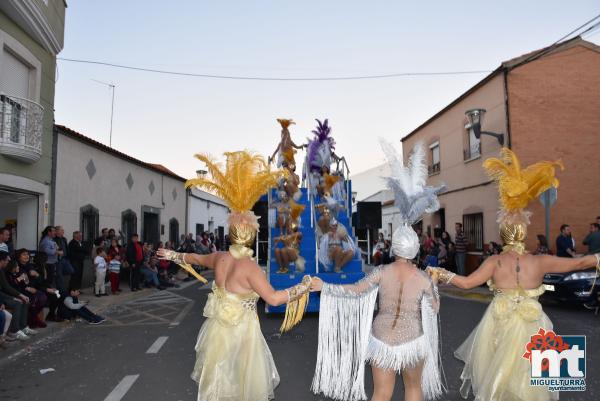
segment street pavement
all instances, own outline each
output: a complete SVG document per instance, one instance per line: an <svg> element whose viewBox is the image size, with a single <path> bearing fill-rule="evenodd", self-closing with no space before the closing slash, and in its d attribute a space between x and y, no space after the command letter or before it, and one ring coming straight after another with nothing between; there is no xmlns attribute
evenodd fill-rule
<svg viewBox="0 0 600 401"><path fill-rule="evenodd" d="M184 288L167 291L146 290L132 298L124 298L119 304L97 305L109 319L104 325L95 326L82 323L66 324L19 350L15 356L12 348L0 354L0 400L23 401L137 401L194 401L197 396L197 387L190 377L195 358L194 347L197 333L203 321L202 310L210 286L194 283ZM281 377L281 383L276 390L276 399L294 401L327 400L311 393L310 388L316 358L318 315L308 314L298 328L283 336L277 335L282 316L264 315L264 303L259 305L263 332L271 349ZM458 394L459 378L462 364L451 355L475 326L485 310L487 297L485 291L475 291L474 297L449 290L443 298L441 313L443 349L442 354L448 390L443 400L461 400ZM554 323L558 334L587 334L587 391L579 393L562 393L560 400L600 400L600 366L597 349L600 344L600 317L582 308L548 305L544 308ZM397 380L393 400L403 400L401 380ZM372 394L371 370L367 368L365 387L368 395ZM42 374L40 370L49 368L55 370Z"/></svg>

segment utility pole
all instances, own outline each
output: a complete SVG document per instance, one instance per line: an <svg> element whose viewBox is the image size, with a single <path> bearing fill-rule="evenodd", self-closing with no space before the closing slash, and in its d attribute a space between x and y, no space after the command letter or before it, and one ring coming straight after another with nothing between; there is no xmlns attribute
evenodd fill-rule
<svg viewBox="0 0 600 401"><path fill-rule="evenodd" d="M110 83L103 82L98 80L92 79L94 81L100 84L105 85L112 91L111 113L110 122L109 143L109 147L113 148L112 147L112 138L113 124L114 106L115 90L116 86L114 84Z"/></svg>

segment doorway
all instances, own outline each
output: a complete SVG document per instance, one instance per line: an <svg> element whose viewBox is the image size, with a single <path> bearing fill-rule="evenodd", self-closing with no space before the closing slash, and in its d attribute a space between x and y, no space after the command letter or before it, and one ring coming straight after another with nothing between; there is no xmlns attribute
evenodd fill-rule
<svg viewBox="0 0 600 401"><path fill-rule="evenodd" d="M160 241L159 226L159 216L157 213L147 212L143 212L143 231L142 235L143 241L152 244L156 244Z"/></svg>

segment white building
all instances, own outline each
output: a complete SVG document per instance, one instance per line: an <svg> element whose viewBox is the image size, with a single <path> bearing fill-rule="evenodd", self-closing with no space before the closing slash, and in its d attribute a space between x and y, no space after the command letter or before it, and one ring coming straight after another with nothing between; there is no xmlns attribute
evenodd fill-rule
<svg viewBox="0 0 600 401"><path fill-rule="evenodd" d="M224 201L220 198L207 192L194 188L188 189L188 202L187 233L198 235L205 232L217 233L222 239L228 230L227 220L229 209Z"/></svg>
<svg viewBox="0 0 600 401"><path fill-rule="evenodd" d="M101 228L114 228L117 232L121 230L127 239L133 233L138 233L142 240L153 243L170 240L178 241L180 235L187 231L186 220L188 203L184 184L186 180L160 165L146 163L104 145L66 127L57 125L54 129L54 158L55 164L52 181L54 198L51 204L50 214L54 217L53 224L63 226L69 239L72 232L78 230L83 232L85 242L97 237Z"/></svg>
<svg viewBox="0 0 600 401"><path fill-rule="evenodd" d="M368 198L381 191L386 189L386 185L385 181L382 177L390 177L390 169L389 164L385 163L380 165L359 173L355 174L350 177L352 181L352 189L354 200L355 202L362 201L367 201Z"/></svg>

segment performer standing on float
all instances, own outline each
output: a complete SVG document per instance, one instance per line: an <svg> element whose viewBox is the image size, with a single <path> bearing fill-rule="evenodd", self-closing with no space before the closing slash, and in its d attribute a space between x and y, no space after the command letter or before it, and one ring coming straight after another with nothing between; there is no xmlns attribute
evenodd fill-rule
<svg viewBox="0 0 600 401"><path fill-rule="evenodd" d="M417 144L406 168L390 143L382 145L392 169L392 176L387 179L389 188L394 191L395 201L402 223L392 236L392 252L396 258L394 262L388 265L376 267L367 277L352 285L333 285L314 278L311 290L321 290L320 305L318 357L312 385L312 391L339 400L366 400L364 388L364 362L368 361L372 367L374 386L372 401L387 401L391 400L397 373L402 375L406 401L432 400L441 396L443 389L440 375L438 345L438 310L439 300L436 286L426 273L417 268L412 262L419 249L419 240L411 225L419 221L424 213L431 213L439 208L437 195L443 187L426 187L427 169L423 144ZM379 311L376 319L372 320L374 304L379 292Z"/></svg>
<svg viewBox="0 0 600 401"><path fill-rule="evenodd" d="M225 171L208 156L200 155L195 156L206 164L212 179L193 179L186 182L186 187L197 186L212 191L225 200L232 211L229 217L229 234L232 244L228 252L216 252L209 255L187 254L161 249L157 252L160 258L172 261L188 268L190 264L206 266L215 270L215 280L204 310L205 321L199 333L196 346L197 360L191 377L199 384L198 401L265 401L274 397L274 390L280 379L269 349L261 332L255 304L260 297L273 306L288 303L282 331L288 330L300 320L308 299L308 291L311 281L310 276L305 276L301 283L285 290L276 291L268 282L264 273L252 258L253 252L251 247L254 243L259 225L257 217L250 210L261 195L275 185L282 171L271 172L262 157L246 152L225 153L226 161Z"/></svg>
<svg viewBox="0 0 600 401"><path fill-rule="evenodd" d="M555 177L555 167L562 167L562 162L540 162L521 169L520 162L511 150L503 148L501 159L493 158L486 160L483 165L487 172L498 184L501 209L499 214L500 234L504 245L502 254L489 257L478 269L468 276L460 276L442 269L430 269L431 274L441 282L465 289L473 288L487 282L494 294L494 298L477 327L455 353L456 357L466 363L461 375L462 385L460 393L466 399L471 388L477 401L539 401L558 400L559 392L549 392L547 388L530 386L531 363L523 357L527 345L540 328L547 332L553 329L552 323L544 312L538 298L544 291L543 278L546 273L563 273L595 266L600 269L600 254L571 259L544 255L533 255L526 253L524 241L526 237L530 214L525 208L529 203L550 187L558 187L558 181Z"/></svg>

